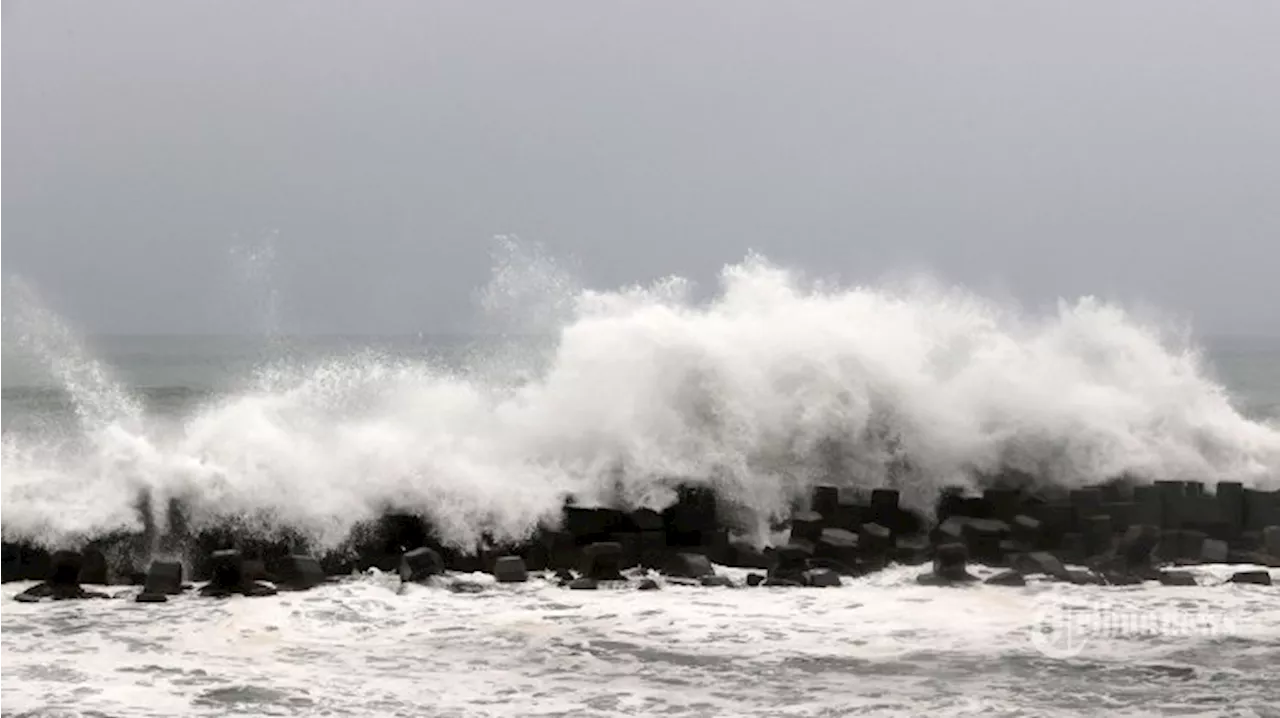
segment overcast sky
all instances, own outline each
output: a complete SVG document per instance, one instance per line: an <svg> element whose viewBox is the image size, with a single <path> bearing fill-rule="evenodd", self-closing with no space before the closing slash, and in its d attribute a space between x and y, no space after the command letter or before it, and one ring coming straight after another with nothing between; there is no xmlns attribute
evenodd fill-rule
<svg viewBox="0 0 1280 718"><path fill-rule="evenodd" d="M219 332L252 330L257 322L233 247L275 242L269 285L279 292L282 329L305 332L388 332L466 329L475 289L486 281L490 238L513 233L575 258L590 285L605 287L678 272L709 283L720 266L755 248L779 262L859 281L922 268L984 291L1013 294L1033 306L1087 293L1153 304L1191 318L1203 333L1280 333L1280 3L1270 2L670 2L260 2L4 0L3 9L3 271L25 277L78 326L97 332Z"/></svg>

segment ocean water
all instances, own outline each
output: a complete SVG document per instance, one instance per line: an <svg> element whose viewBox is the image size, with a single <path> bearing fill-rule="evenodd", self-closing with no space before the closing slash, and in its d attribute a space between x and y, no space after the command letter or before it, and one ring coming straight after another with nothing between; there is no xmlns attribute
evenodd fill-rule
<svg viewBox="0 0 1280 718"><path fill-rule="evenodd" d="M730 716L1089 716L1093 715L1276 716L1280 689L1280 600L1274 587L1219 585L1232 567L1196 567L1201 587L1081 587L1035 583L1023 588L925 588L914 584L918 569L896 568L831 589L669 587L644 594L620 587L573 592L536 579L525 585L492 585L482 594L455 594L441 587L398 586L398 579L375 574L306 592L259 599L210 600L184 596L162 605L115 600L23 605L10 600L23 585L3 586L3 703L5 715Z"/></svg>
<svg viewBox="0 0 1280 718"><path fill-rule="evenodd" d="M716 290L701 298L680 278L613 290L589 290L548 262L501 263L481 299L501 333L468 336L296 337L274 331L251 337L109 337L84 335L46 309L35 292L7 282L3 350L3 474L0 522L5 537L70 547L103 532L137 528L135 501L144 491L162 509L170 497L183 498L196 525L235 518L249 531L300 530L320 548L339 545L355 525L392 507L424 514L450 543L469 547L483 533L518 540L556 517L565 496L613 505L662 507L682 481L713 485L742 536L757 537L816 483L898 487L905 502L925 509L942 485L981 485L1002 468L1024 471L1044 483L1074 487L1121 474L1280 486L1280 339L1206 337L1089 297L1035 313L939 284L849 286L815 283L754 256L724 270ZM27 605L10 600L24 585L3 588L3 710L5 715L1094 715L1280 715L1280 591L1221 583L1233 567L1199 567L1200 587L922 588L913 583L918 569L896 568L828 590L712 589L676 586L645 595L621 588L573 593L540 581L467 596L369 574L303 594L220 601L183 597L159 607L124 600ZM1067 648L1046 638L1056 616L1067 620Z"/></svg>

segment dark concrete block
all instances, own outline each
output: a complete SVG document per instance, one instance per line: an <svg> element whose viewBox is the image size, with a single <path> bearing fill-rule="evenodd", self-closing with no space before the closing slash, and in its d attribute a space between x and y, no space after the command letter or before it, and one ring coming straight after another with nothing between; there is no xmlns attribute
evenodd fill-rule
<svg viewBox="0 0 1280 718"><path fill-rule="evenodd" d="M1103 501L1102 492L1096 488L1083 488L1070 491L1070 502L1074 510L1074 523L1079 528L1086 518L1097 515L1101 512L1101 508Z"/></svg>
<svg viewBox="0 0 1280 718"><path fill-rule="evenodd" d="M1076 532L1071 532L1062 535L1055 553L1063 562L1074 564L1083 563L1087 556L1084 536Z"/></svg>
<svg viewBox="0 0 1280 718"><path fill-rule="evenodd" d="M244 584L244 561L241 552L236 549L223 549L214 551L210 554L211 570L210 586L232 590Z"/></svg>
<svg viewBox="0 0 1280 718"><path fill-rule="evenodd" d="M1092 486L1101 492L1103 503L1110 503L1127 502L1132 500L1133 492L1133 486L1121 478Z"/></svg>
<svg viewBox="0 0 1280 718"><path fill-rule="evenodd" d="M705 576L714 575L714 570L710 561L705 555L694 553L678 553L674 557L667 571L669 576L698 579Z"/></svg>
<svg viewBox="0 0 1280 718"><path fill-rule="evenodd" d="M662 567L666 562L669 550L665 531L645 531L637 533L639 562L642 567L657 569Z"/></svg>
<svg viewBox="0 0 1280 718"><path fill-rule="evenodd" d="M654 580L650 578L644 578L637 585L637 590L642 591L647 591L660 590L660 585Z"/></svg>
<svg viewBox="0 0 1280 718"><path fill-rule="evenodd" d="M573 580L568 583L568 588L572 590L595 590L598 588L598 584L596 580L588 577L582 577Z"/></svg>
<svg viewBox="0 0 1280 718"><path fill-rule="evenodd" d="M1064 580L1068 578L1067 569L1057 557L1050 553L1041 551L1022 554L1011 562L1014 570L1024 574L1042 574Z"/></svg>
<svg viewBox="0 0 1280 718"><path fill-rule="evenodd" d="M387 572L397 571L404 553L417 547L433 547L432 529L421 516L401 513L388 513L378 518L371 530L368 539L369 545L359 550L362 556L358 567L362 570L374 567ZM229 541L221 545L234 545Z"/></svg>
<svg viewBox="0 0 1280 718"><path fill-rule="evenodd" d="M38 602L46 598L57 601L62 600L95 599L110 598L105 593L86 591L78 584L65 584L49 582L44 582L29 588L13 597L16 602Z"/></svg>
<svg viewBox="0 0 1280 718"><path fill-rule="evenodd" d="M841 582L839 574L829 569L821 568L805 570L802 575L804 585L812 587L841 587Z"/></svg>
<svg viewBox="0 0 1280 718"><path fill-rule="evenodd" d="M941 585L974 581L978 579L967 572L968 550L964 544L956 543L942 544L936 548L932 573L919 577L918 582L927 585Z"/></svg>
<svg viewBox="0 0 1280 718"><path fill-rule="evenodd" d="M1110 552L1112 548L1113 530L1110 516L1102 514L1083 517L1081 521L1081 530L1083 537L1086 557L1102 556Z"/></svg>
<svg viewBox="0 0 1280 718"><path fill-rule="evenodd" d="M1019 492L1011 489L991 488L984 490L983 497L984 501L990 508L990 517L1007 523L1012 522L1019 512L1021 500Z"/></svg>
<svg viewBox="0 0 1280 718"><path fill-rule="evenodd" d="M78 552L68 551L56 551L51 554L50 571L47 579L50 584L77 585L82 564L82 557Z"/></svg>
<svg viewBox="0 0 1280 718"><path fill-rule="evenodd" d="M700 582L703 587L718 587L737 588L736 584L727 576L715 574L711 574L700 577Z"/></svg>
<svg viewBox="0 0 1280 718"><path fill-rule="evenodd" d="M812 497L812 510L823 516L829 523L837 517L840 500L838 487L830 485L820 485L813 488Z"/></svg>
<svg viewBox="0 0 1280 718"><path fill-rule="evenodd" d="M1063 535L1074 531L1075 508L1067 503L1050 502L1026 507L1028 514L1040 521L1047 546L1055 546L1060 543Z"/></svg>
<svg viewBox="0 0 1280 718"><path fill-rule="evenodd" d="M631 518L621 511L603 508L591 508L575 506L567 506L564 510L564 530L572 535L576 544L582 546L604 539L614 533L632 528Z"/></svg>
<svg viewBox="0 0 1280 718"><path fill-rule="evenodd" d="M823 530L815 547L815 556L827 558L851 565L857 562L859 551L859 539L858 535L843 529L828 528Z"/></svg>
<svg viewBox="0 0 1280 718"><path fill-rule="evenodd" d="M898 510L900 495L897 489L880 488L872 491L870 499L870 507L874 515L886 515Z"/></svg>
<svg viewBox="0 0 1280 718"><path fill-rule="evenodd" d="M1224 541L1212 539L1205 539L1202 543L1199 555L1200 560L1209 563L1223 563L1227 562L1229 553L1229 545Z"/></svg>
<svg viewBox="0 0 1280 718"><path fill-rule="evenodd" d="M1245 571L1237 572L1228 579L1228 583L1241 584L1247 584L1267 586L1272 586L1272 580L1268 571L1262 570Z"/></svg>
<svg viewBox="0 0 1280 718"><path fill-rule="evenodd" d="M523 561L528 572L541 572L548 568L547 552L539 542L535 541L516 544L507 544L495 547L484 554L483 558L485 567L491 571L497 560L505 556L519 556ZM638 555L638 549L633 549Z"/></svg>
<svg viewBox="0 0 1280 718"><path fill-rule="evenodd" d="M1169 561L1177 559L1182 556L1182 532L1178 529L1165 528L1161 532L1160 539L1156 550L1156 554L1160 560Z"/></svg>
<svg viewBox="0 0 1280 718"><path fill-rule="evenodd" d="M1041 521L1030 516L1020 514L1014 517L1011 525L1012 537L1016 540L1033 547L1039 548L1043 546L1043 534Z"/></svg>
<svg viewBox="0 0 1280 718"><path fill-rule="evenodd" d="M768 568L770 564L768 558L762 550L749 541L739 539L731 542L730 559L727 565L742 568Z"/></svg>
<svg viewBox="0 0 1280 718"><path fill-rule="evenodd" d="M964 528L971 519L970 517L956 515L947 518L934 528L932 537L935 544L954 543L964 543Z"/></svg>
<svg viewBox="0 0 1280 718"><path fill-rule="evenodd" d="M1237 536L1243 531L1245 523L1245 502L1243 485L1239 482L1222 481L1217 483L1216 496L1218 507L1218 513L1227 529L1227 538L1233 538Z"/></svg>
<svg viewBox="0 0 1280 718"><path fill-rule="evenodd" d="M860 528L857 540L858 551L865 557L887 557L893 546L892 533L888 528L878 523L864 523Z"/></svg>
<svg viewBox="0 0 1280 718"><path fill-rule="evenodd" d="M807 562L815 556L816 547L813 543L802 540L792 540L774 551L774 563L770 570L770 576L789 577L801 573L807 566Z"/></svg>
<svg viewBox="0 0 1280 718"><path fill-rule="evenodd" d="M709 488L698 486L681 486L678 491L678 502L663 511L664 524L668 535L668 544L675 547L688 546L699 546L705 543L705 535L719 529L717 506L714 494Z"/></svg>
<svg viewBox="0 0 1280 718"><path fill-rule="evenodd" d="M32 580L43 580L50 574L51 558L49 552L44 549L25 543L3 542L3 575L0 579L4 582Z"/></svg>
<svg viewBox="0 0 1280 718"><path fill-rule="evenodd" d="M177 595L182 594L184 573L182 563L175 561L156 560L148 568L142 594Z"/></svg>
<svg viewBox="0 0 1280 718"><path fill-rule="evenodd" d="M775 549L774 553L777 565L786 565L801 564L806 560L814 557L816 550L815 543L799 539L790 541L782 546Z"/></svg>
<svg viewBox="0 0 1280 718"><path fill-rule="evenodd" d="M1158 528L1164 526L1163 499L1159 489L1155 486L1139 486L1134 488L1134 513L1130 520L1132 525L1150 525Z"/></svg>
<svg viewBox="0 0 1280 718"><path fill-rule="evenodd" d="M597 581L604 580L623 580L621 573L623 553L621 544L615 542L598 542L586 546L582 552L582 575Z"/></svg>
<svg viewBox="0 0 1280 718"><path fill-rule="evenodd" d="M820 536L823 529L824 520L821 514L811 511L803 511L792 515L790 537L794 539L800 539L816 543Z"/></svg>
<svg viewBox="0 0 1280 718"><path fill-rule="evenodd" d="M1219 521L1217 522L1200 524L1194 528L1204 531L1209 538L1231 542L1233 538L1230 528L1225 522Z"/></svg>
<svg viewBox="0 0 1280 718"><path fill-rule="evenodd" d="M1262 531L1262 548L1264 552L1274 557L1280 557L1280 526L1269 526Z"/></svg>
<svg viewBox="0 0 1280 718"><path fill-rule="evenodd" d="M79 574L79 583L83 584L106 585L110 584L108 560L106 556L101 549L95 546L88 546L81 553L81 566Z"/></svg>
<svg viewBox="0 0 1280 718"><path fill-rule="evenodd" d="M1165 586L1194 586L1198 585L1194 575L1189 572L1183 571L1161 571L1158 575L1158 579L1161 584Z"/></svg>
<svg viewBox="0 0 1280 718"><path fill-rule="evenodd" d="M1004 586L1026 586L1026 579L1016 571L1010 570L1001 572L992 576L985 581L986 584Z"/></svg>
<svg viewBox="0 0 1280 718"><path fill-rule="evenodd" d="M1003 562L1003 556L1000 545L1011 533L1010 526L1002 521L991 519L972 519L965 523L963 530L964 542L968 549L969 554L975 560L992 565L998 565Z"/></svg>
<svg viewBox="0 0 1280 718"><path fill-rule="evenodd" d="M1089 571L1084 570L1068 569L1067 574L1067 580L1071 583L1077 585L1105 585L1103 578Z"/></svg>
<svg viewBox="0 0 1280 718"><path fill-rule="evenodd" d="M917 576L916 582L921 586L940 587L952 587L969 585L979 580L974 575L964 579L950 579L940 576L934 572L927 572Z"/></svg>
<svg viewBox="0 0 1280 718"><path fill-rule="evenodd" d="M1262 532L1267 526L1280 525L1280 505L1275 492L1252 489L1246 489L1243 496L1245 507L1245 530Z"/></svg>
<svg viewBox="0 0 1280 718"><path fill-rule="evenodd" d="M528 571L524 559L519 556L510 555L497 558L494 563L493 573L498 583L522 583L528 581Z"/></svg>
<svg viewBox="0 0 1280 718"><path fill-rule="evenodd" d="M541 543L547 555L547 569L554 570L559 570L577 567L580 563L580 552L572 535L565 531L547 530L541 534ZM655 532L662 536L662 541L665 546L665 531Z"/></svg>
<svg viewBox="0 0 1280 718"><path fill-rule="evenodd" d="M641 565L640 535L635 532L618 532L608 536L606 541L617 543L621 546L620 567L625 569Z"/></svg>
<svg viewBox="0 0 1280 718"><path fill-rule="evenodd" d="M856 531L865 520L869 520L870 510L869 506L852 502L841 502L836 507L834 516L826 518L826 525L830 527Z"/></svg>
<svg viewBox="0 0 1280 718"><path fill-rule="evenodd" d="M896 536L909 535L920 535L924 533L930 522L921 514L915 511L900 508L896 513L886 519L889 523L885 524Z"/></svg>
<svg viewBox="0 0 1280 718"><path fill-rule="evenodd" d="M431 576L443 574L445 570L444 562L440 554L433 549L425 547L420 547L403 553L399 568L399 574L402 581L411 582L420 582Z"/></svg>
<svg viewBox="0 0 1280 718"><path fill-rule="evenodd" d="M935 513L939 523L944 522L950 517L963 515L964 487L949 486L942 489L935 504Z"/></svg>
<svg viewBox="0 0 1280 718"><path fill-rule="evenodd" d="M966 496L959 501L959 509L960 515L966 516L972 518L992 518L992 508L983 497Z"/></svg>
<svg viewBox="0 0 1280 718"><path fill-rule="evenodd" d="M319 562L315 557L305 554L290 554L279 562L276 572L276 581L277 587L287 590L307 590L325 583L326 576Z"/></svg>
<svg viewBox="0 0 1280 718"><path fill-rule="evenodd" d="M1180 545L1179 558L1195 560L1199 560L1201 556L1201 549L1208 536L1202 531L1188 529L1184 529L1180 534Z"/></svg>
<svg viewBox="0 0 1280 718"><path fill-rule="evenodd" d="M930 546L927 540L922 537L901 537L896 537L892 557L895 562L906 565L922 565L929 562Z"/></svg>
<svg viewBox="0 0 1280 718"><path fill-rule="evenodd" d="M1102 580L1105 585L1112 586L1133 586L1142 584L1144 580L1141 576L1131 573L1120 571L1104 571L1101 575Z"/></svg>
<svg viewBox="0 0 1280 718"><path fill-rule="evenodd" d="M1225 563L1234 564L1245 564L1275 567L1280 567L1280 558L1273 556L1262 551L1233 548L1228 552L1228 559Z"/></svg>
<svg viewBox="0 0 1280 718"><path fill-rule="evenodd" d="M864 523L858 533L858 551L861 563L870 568L882 568L889 563L896 545L893 541L893 532L881 523Z"/></svg>
<svg viewBox="0 0 1280 718"><path fill-rule="evenodd" d="M798 588L804 586L802 575L798 574L792 577L776 576L767 577L760 585L766 587L775 587Z"/></svg>
<svg viewBox="0 0 1280 718"><path fill-rule="evenodd" d="M200 596L225 597L234 594L241 594L247 596L267 596L276 594L277 589L272 586L254 581L245 574L245 561L241 552L237 549L224 549L212 552L209 557L211 576L209 583L200 589Z"/></svg>
<svg viewBox="0 0 1280 718"><path fill-rule="evenodd" d="M758 586L765 582L767 579L766 575L752 573L747 575L746 580L746 584L750 587Z"/></svg>
<svg viewBox="0 0 1280 718"><path fill-rule="evenodd" d="M1206 494L1200 493L1192 495L1184 496L1183 501L1182 517L1184 525L1201 528L1224 523L1217 497Z"/></svg>
<svg viewBox="0 0 1280 718"><path fill-rule="evenodd" d="M267 572L265 561L258 559L244 559L242 566L242 573L246 581L273 581L274 577Z"/></svg>
<svg viewBox="0 0 1280 718"><path fill-rule="evenodd" d="M1110 518L1112 530L1117 533L1122 533L1127 530L1132 523L1137 510L1137 505L1132 502L1109 502L1102 504L1101 511Z"/></svg>
<svg viewBox="0 0 1280 718"><path fill-rule="evenodd" d="M819 536L816 545L820 547L825 545L840 550L849 550L857 548L860 540L859 535L851 531L843 529L830 528L822 531Z"/></svg>
<svg viewBox="0 0 1280 718"><path fill-rule="evenodd" d="M1001 566L1009 565L1010 557L1019 554L1029 553L1034 550L1034 547L1024 543L1010 539L1007 539L1000 542L1000 554L1002 558Z"/></svg>
<svg viewBox="0 0 1280 718"><path fill-rule="evenodd" d="M1161 541L1161 531L1157 526L1143 525L1135 525L1129 527L1120 540L1117 549L1117 555L1128 567L1132 568L1149 566L1152 560L1152 555Z"/></svg>
<svg viewBox="0 0 1280 718"><path fill-rule="evenodd" d="M14 600L21 602L37 602L46 598L57 600L98 598L107 598L106 594L86 591L80 586L78 579L82 564L82 557L78 552L68 551L55 551L50 556L50 564L48 577L46 581L29 588L14 597Z"/></svg>
<svg viewBox="0 0 1280 718"><path fill-rule="evenodd" d="M1162 526L1167 529L1176 529L1181 528L1184 518L1182 514L1183 506L1183 499L1185 495L1185 484L1180 481L1156 481L1155 485L1161 499L1161 510L1163 521Z"/></svg>
<svg viewBox="0 0 1280 718"><path fill-rule="evenodd" d="M656 511L642 508L631 512L630 516L630 520L635 529L640 532L649 531L662 531L665 535L665 528L662 515Z"/></svg>

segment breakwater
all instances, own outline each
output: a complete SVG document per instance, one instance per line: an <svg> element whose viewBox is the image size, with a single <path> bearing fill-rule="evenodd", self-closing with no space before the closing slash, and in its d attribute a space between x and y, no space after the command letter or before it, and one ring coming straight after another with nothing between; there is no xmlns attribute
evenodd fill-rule
<svg viewBox="0 0 1280 718"><path fill-rule="evenodd" d="M180 590L184 580L201 581L208 595L269 595L276 585L306 589L333 578L376 567L413 581L450 572L487 571L501 578L551 570L570 588L594 587L596 582L624 580L624 571L642 569L719 586L713 565L759 569L758 584L791 586L839 585L839 575L860 576L894 564L927 565L921 580L945 584L967 581L966 562L1010 569L996 581L1017 583L1020 576L1037 573L1065 581L1108 584L1185 580L1167 569L1189 563L1229 563L1280 566L1280 493L1246 487L1236 482L1113 482L1075 489L1046 491L1007 486L970 494L958 487L941 491L929 516L902 506L896 489L846 490L822 484L785 520L772 527L771 540L750 539L735 531L732 512L706 488L681 487L673 504L662 511L565 504L560 522L542 528L526 542L500 544L485 537L469 551L445 543L423 517L391 513L358 528L343 545L319 552L299 535L238 533L233 524L193 531L184 521L182 504L173 501L159 518L141 501L143 532L100 537L75 550L54 550L23 543L4 543L4 580L47 580L32 597L79 598L94 594L66 586L89 584L136 584L144 587L142 601Z"/></svg>

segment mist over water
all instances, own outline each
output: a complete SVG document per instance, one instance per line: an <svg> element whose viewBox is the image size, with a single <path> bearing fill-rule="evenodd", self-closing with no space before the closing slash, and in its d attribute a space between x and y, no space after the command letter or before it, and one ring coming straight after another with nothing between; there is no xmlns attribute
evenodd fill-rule
<svg viewBox="0 0 1280 718"><path fill-rule="evenodd" d="M478 297L503 330L550 334L549 347L475 356L461 366L367 349L316 360L266 359L232 391L219 392L174 415L151 415L27 288L16 287L6 302L5 337L41 361L69 396L78 419L74 431L6 431L3 446L3 534L52 544L71 543L110 530L139 528L135 502L145 489L159 508L173 496L187 502L195 525L235 519L251 530L297 529L324 548L339 545L355 525L393 508L427 516L446 543L469 548L487 531L499 540L526 538L540 523L556 521L566 495L582 504L663 507L681 482L711 485L731 507L744 532L758 532L819 481L862 487L897 486L906 502L924 508L945 484L979 484L1005 469L1023 472L1046 484L1079 485L1125 474L1148 479L1238 480L1269 487L1280 485L1280 425L1243 417L1187 340L1094 298L1063 302L1049 315L1031 315L958 289L923 283L905 286L842 286L814 283L757 255L725 267L712 297L698 301L683 278L607 291L589 290L537 249L507 238L498 248L493 280Z"/></svg>

